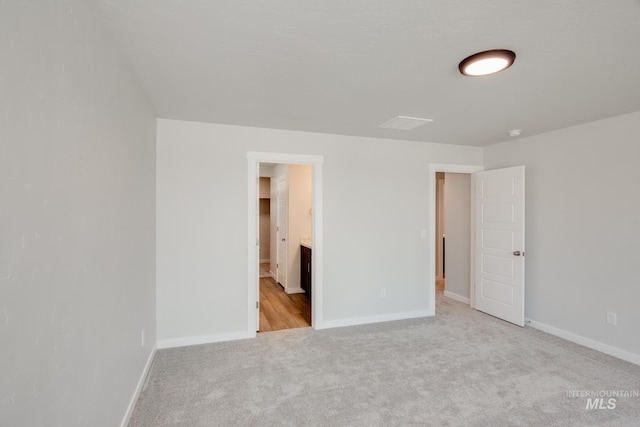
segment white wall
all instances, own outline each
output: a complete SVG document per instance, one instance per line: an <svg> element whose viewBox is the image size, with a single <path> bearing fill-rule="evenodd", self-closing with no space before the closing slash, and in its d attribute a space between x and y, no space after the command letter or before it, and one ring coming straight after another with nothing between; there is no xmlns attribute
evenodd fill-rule
<svg viewBox="0 0 640 427"><path fill-rule="evenodd" d="M470 232L471 221L470 192L470 174L454 173L446 173L444 188L444 207L446 240L445 247L445 295L456 297L463 300L470 298Z"/></svg>
<svg viewBox="0 0 640 427"><path fill-rule="evenodd" d="M153 349L155 338L155 250L155 116L119 55L83 1L0 1L0 426L120 426ZM146 329L146 345L141 347L141 330Z"/></svg>
<svg viewBox="0 0 640 427"><path fill-rule="evenodd" d="M640 341L638 333L640 322L640 282L638 270L640 231L640 168L638 164L640 157L640 112L625 115L488 147L484 151L486 169L526 164L526 317L543 324L635 354L640 362ZM607 325L605 312L609 310L617 313L618 326Z"/></svg>
<svg viewBox="0 0 640 427"><path fill-rule="evenodd" d="M414 312L426 309L429 304L428 283L428 239L421 237L421 230L428 230L429 162L465 164L480 164L482 152L479 148L242 127L159 119L158 124L157 169L157 250L158 332L160 340L172 340L182 337L203 337L209 339L244 336L248 327L247 298L247 151L323 155L324 229L324 320L338 320ZM382 287L386 288L386 299L379 296Z"/></svg>

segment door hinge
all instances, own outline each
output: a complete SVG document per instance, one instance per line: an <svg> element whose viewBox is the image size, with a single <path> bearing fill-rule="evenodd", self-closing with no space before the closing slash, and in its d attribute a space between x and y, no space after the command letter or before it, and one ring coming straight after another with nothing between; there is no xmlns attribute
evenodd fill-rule
<svg viewBox="0 0 640 427"><path fill-rule="evenodd" d="M256 245L259 246L259 238L256 238Z"/></svg>
<svg viewBox="0 0 640 427"><path fill-rule="evenodd" d="M256 309L259 309L259 301L256 301Z"/></svg>

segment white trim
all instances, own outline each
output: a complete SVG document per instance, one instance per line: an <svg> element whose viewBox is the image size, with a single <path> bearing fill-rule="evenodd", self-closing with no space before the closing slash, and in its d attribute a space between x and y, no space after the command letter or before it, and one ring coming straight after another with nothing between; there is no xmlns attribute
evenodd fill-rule
<svg viewBox="0 0 640 427"><path fill-rule="evenodd" d="M248 229L247 240L248 266L247 281L248 285L247 326L247 332L243 338L254 338L256 334L255 326L258 320L255 305L258 299L257 290L257 282L259 274L258 257L256 253L256 239L258 235L257 224L257 203L258 198L256 181L258 173L257 169L259 163L291 164L307 164L312 166L313 173L312 194L313 227L312 236L313 243L312 260L313 268L312 275L312 327L317 329L317 325L322 325L323 307L323 178L322 166L324 157L319 155L308 155L285 153L247 152L248 168Z"/></svg>
<svg viewBox="0 0 640 427"><path fill-rule="evenodd" d="M445 290L444 292L444 296L462 303L467 304L465 305L470 305L470 299L468 298L452 292Z"/></svg>
<svg viewBox="0 0 640 427"><path fill-rule="evenodd" d="M122 422L120 425L122 427L127 427L131 418L133 411L141 393L143 388L150 369L151 365L156 353L157 347L155 345L150 353L133 395L130 401L126 412Z"/></svg>
<svg viewBox="0 0 640 427"><path fill-rule="evenodd" d="M430 235L429 244L429 281L428 285L430 298L428 311L435 313L435 289L436 273L435 250L437 242L436 237L436 200L435 191L437 183L436 172L466 173L470 174L471 182L471 219L475 218L475 173L484 170L484 166L447 164L430 163L428 166L430 183L429 188L429 231ZM475 278L473 273L475 270L475 221L471 220L471 227L470 270L472 273L470 276L470 306L475 308Z"/></svg>
<svg viewBox="0 0 640 427"><path fill-rule="evenodd" d="M584 337L537 321L530 319L525 319L525 325L549 334L556 336L583 346L609 355L640 366L640 355L629 352L625 350Z"/></svg>
<svg viewBox="0 0 640 427"><path fill-rule="evenodd" d="M288 294L298 294L305 293L305 290L300 287L295 287L297 288L289 288L285 289L285 292Z"/></svg>
<svg viewBox="0 0 640 427"><path fill-rule="evenodd" d="M230 341L250 338L246 331L236 331L238 332L219 333L219 334L196 336L170 339L158 340L157 349L163 349L196 345Z"/></svg>
<svg viewBox="0 0 640 427"><path fill-rule="evenodd" d="M377 323L391 321L419 318L431 316L434 315L427 310L420 310L418 311L404 312L373 316L325 321L320 324L316 325L315 329L325 329L341 327Z"/></svg>

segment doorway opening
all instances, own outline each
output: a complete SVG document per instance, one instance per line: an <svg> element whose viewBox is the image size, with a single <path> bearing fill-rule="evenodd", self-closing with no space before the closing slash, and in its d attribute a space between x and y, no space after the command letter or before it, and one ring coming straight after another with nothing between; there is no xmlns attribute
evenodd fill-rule
<svg viewBox="0 0 640 427"><path fill-rule="evenodd" d="M474 173L483 170L483 166L437 164L429 164L430 176L432 183L430 201L430 224L431 246L429 262L430 312L436 315L436 292L448 297L474 307L474 238L474 193L472 189L474 185Z"/></svg>
<svg viewBox="0 0 640 427"><path fill-rule="evenodd" d="M436 194L437 172L450 172L470 175L471 189L469 202L472 221L470 222L469 303L470 307L520 326L524 326L524 291L525 281L524 270L525 212L524 208L525 196L525 166L518 166L486 171L480 166L429 164L432 186L429 199L431 246L429 258L430 299L429 314L436 315L436 258L438 239L436 228ZM448 282L453 270L449 262L449 267L445 269ZM449 233L446 233L446 247L450 245Z"/></svg>
<svg viewBox="0 0 640 427"><path fill-rule="evenodd" d="M444 172L436 172L436 179L436 275L436 293L469 305L470 301L471 259L470 260L472 238L471 237L471 174Z"/></svg>
<svg viewBox="0 0 640 427"><path fill-rule="evenodd" d="M273 290L281 291L278 297L295 298L304 294L309 300L309 322L312 328L322 329L323 275L322 200L322 156L289 154L248 152L248 238L247 242L248 256L248 337L255 337L257 331L265 329L260 327L260 290L261 280L269 282ZM260 165L265 170L272 169L271 176L261 176L269 179L268 208L269 237L268 252L263 247L266 237L261 235L260 218L260 204L267 204L260 201L260 176L269 174L260 172ZM303 170L310 178L311 184L304 184L306 197L301 203L298 198L288 198L290 191L297 191L296 186L305 180L288 180L284 185L280 179L280 190L278 186L280 171L274 172L278 168L295 174ZM286 228L283 221L278 224L278 208L284 213L299 203L305 206L302 212L307 216L302 219L298 216L286 219ZM269 260L263 263L263 271L268 268L268 277L260 278L260 260ZM302 259L302 245L312 249L306 258ZM287 195L286 201L282 198L278 201L278 191ZM307 274L306 279L302 277L305 270ZM305 260L308 265L304 270ZM266 206L262 213L266 214Z"/></svg>
<svg viewBox="0 0 640 427"><path fill-rule="evenodd" d="M307 278L311 273L312 230L312 165L261 163L259 165L260 184L259 193L260 215L259 228L260 246L259 313L258 332L265 332L311 326L311 280Z"/></svg>

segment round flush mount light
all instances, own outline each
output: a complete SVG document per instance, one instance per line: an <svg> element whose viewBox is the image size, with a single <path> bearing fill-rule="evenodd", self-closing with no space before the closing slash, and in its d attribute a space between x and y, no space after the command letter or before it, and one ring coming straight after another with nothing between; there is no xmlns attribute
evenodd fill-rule
<svg viewBox="0 0 640 427"><path fill-rule="evenodd" d="M513 51L501 49L496 50L490 50L474 54L461 61L459 65L459 69L462 74L468 76L483 76L493 74L509 68L514 62L516 55Z"/></svg>

